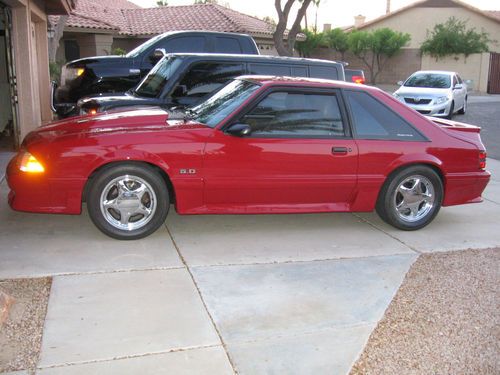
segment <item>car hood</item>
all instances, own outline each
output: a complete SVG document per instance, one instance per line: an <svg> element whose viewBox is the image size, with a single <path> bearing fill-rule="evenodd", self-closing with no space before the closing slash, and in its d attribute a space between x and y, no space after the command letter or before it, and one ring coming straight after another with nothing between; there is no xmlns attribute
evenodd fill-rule
<svg viewBox="0 0 500 375"><path fill-rule="evenodd" d="M119 111L106 113L98 115L89 115L71 118L55 122L42 126L28 134L23 142L23 146L27 147L29 145L40 141L51 142L68 136L77 137L96 137L102 135L108 135L112 133L129 133L133 132L140 133L178 129L206 128L206 126L195 122L185 121L180 116L176 116L160 108L153 108L149 107L125 111Z"/></svg>
<svg viewBox="0 0 500 375"><path fill-rule="evenodd" d="M396 89L395 94L402 96L413 97L426 97L433 98L437 97L446 96L451 92L451 88L433 88L411 87L401 86L397 91Z"/></svg>
<svg viewBox="0 0 500 375"><path fill-rule="evenodd" d="M96 56L94 57L88 57L72 61L66 64L66 67L73 68L78 68L93 64L104 63L108 65L111 64L123 64L133 59L122 56Z"/></svg>
<svg viewBox="0 0 500 375"><path fill-rule="evenodd" d="M161 101L157 98L152 98L136 96L128 93L122 94L105 94L97 96L87 97L80 99L77 104L78 107L87 109L91 108L100 109L104 109L122 106L158 105Z"/></svg>

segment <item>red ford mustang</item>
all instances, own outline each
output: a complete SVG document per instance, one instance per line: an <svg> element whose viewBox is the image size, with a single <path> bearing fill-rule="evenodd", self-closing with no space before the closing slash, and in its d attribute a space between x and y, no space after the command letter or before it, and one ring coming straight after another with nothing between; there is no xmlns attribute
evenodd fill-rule
<svg viewBox="0 0 500 375"><path fill-rule="evenodd" d="M379 89L335 81L266 77L241 77L232 81L219 92L198 106L185 112L145 109L74 118L46 125L27 135L20 151L9 164L7 174L10 189L9 202L14 210L34 212L79 214L85 200L91 218L97 227L106 234L119 239L136 239L149 235L164 222L172 202L179 214L239 214L377 211L384 221L403 230L419 229L431 222L442 206L479 202L490 177L485 169L486 153L477 127L444 120L429 120Z"/></svg>

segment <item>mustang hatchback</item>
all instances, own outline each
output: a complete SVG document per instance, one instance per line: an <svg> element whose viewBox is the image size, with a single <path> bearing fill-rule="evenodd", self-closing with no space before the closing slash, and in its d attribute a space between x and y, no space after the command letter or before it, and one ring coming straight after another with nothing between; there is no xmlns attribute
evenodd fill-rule
<svg viewBox="0 0 500 375"><path fill-rule="evenodd" d="M14 210L34 212L80 214L84 201L95 225L107 235L120 239L137 239L148 235L162 225L172 202L179 214L248 214L377 211L384 221L403 230L419 229L431 222L442 206L479 202L490 177L485 169L486 153L479 134L480 128L445 120L426 118L379 89L344 82L299 78L244 76L232 81L203 103L185 112L169 112L155 108L78 117L43 126L27 135L21 149L8 165L9 203Z"/></svg>

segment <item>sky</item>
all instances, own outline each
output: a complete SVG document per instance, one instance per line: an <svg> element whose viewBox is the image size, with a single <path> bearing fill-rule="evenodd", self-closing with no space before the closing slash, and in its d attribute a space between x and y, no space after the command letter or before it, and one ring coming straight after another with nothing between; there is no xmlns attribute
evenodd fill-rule
<svg viewBox="0 0 500 375"><path fill-rule="evenodd" d="M317 14L318 18L318 29L322 30L324 23L330 23L334 27L340 27L354 24L354 16L360 14L366 16L367 21L378 17L385 14L386 6L386 0L320 0L320 3ZM219 3L226 6L243 13L261 18L268 16L277 19L276 11L274 7L274 0L219 0ZM462 0L463 2L483 10L500 10L500 0ZM395 10L415 2L414 0L391 0L391 11ZM316 14L316 7L310 4L307 15L309 26L313 26ZM156 0L129 0L143 7L149 7L156 6ZM168 6L181 5L190 5L194 3L194 0L168 0ZM285 4L285 0L281 1Z"/></svg>

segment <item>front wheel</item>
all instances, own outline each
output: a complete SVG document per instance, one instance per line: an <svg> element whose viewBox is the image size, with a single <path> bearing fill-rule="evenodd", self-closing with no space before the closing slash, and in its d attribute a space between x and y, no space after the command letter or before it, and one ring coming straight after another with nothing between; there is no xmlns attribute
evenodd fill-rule
<svg viewBox="0 0 500 375"><path fill-rule="evenodd" d="M449 112L447 116L446 117L446 118L451 120L454 114L454 102L452 102L450 106Z"/></svg>
<svg viewBox="0 0 500 375"><path fill-rule="evenodd" d="M153 168L146 165L130 164L121 164L105 168L98 173L90 182L87 198L87 206L89 214L93 222L102 232L111 237L122 240L129 240L143 238L157 230L165 221L169 207L169 197L166 185L162 178Z"/></svg>
<svg viewBox="0 0 500 375"><path fill-rule="evenodd" d="M468 100L467 96L464 101L463 107L458 111L458 114L465 114L467 109L467 98Z"/></svg>
<svg viewBox="0 0 500 375"><path fill-rule="evenodd" d="M397 228L404 230L417 230L429 224L437 214L441 206L443 195L443 184L438 174L431 168L424 166L413 166L400 171L386 181L380 193L376 207L377 212L384 221Z"/></svg>

